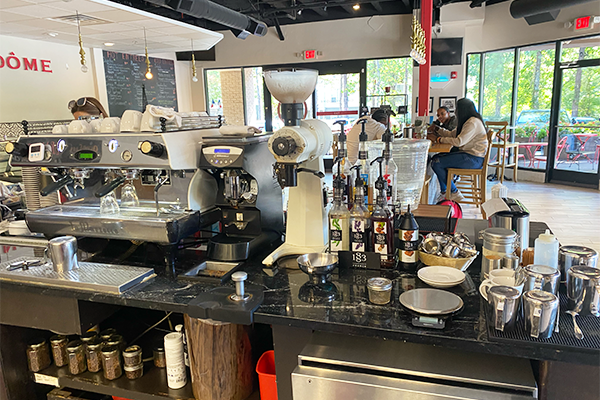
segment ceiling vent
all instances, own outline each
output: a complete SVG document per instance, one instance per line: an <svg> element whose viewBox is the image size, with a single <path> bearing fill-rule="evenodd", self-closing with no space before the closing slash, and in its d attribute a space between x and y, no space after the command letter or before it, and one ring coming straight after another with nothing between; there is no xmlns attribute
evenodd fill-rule
<svg viewBox="0 0 600 400"><path fill-rule="evenodd" d="M79 18L80 26L86 26L103 24L112 23L109 21L105 20L91 16L83 14L73 14L59 17L47 18L47 19L52 21L66 23L72 25L77 25L77 18Z"/></svg>

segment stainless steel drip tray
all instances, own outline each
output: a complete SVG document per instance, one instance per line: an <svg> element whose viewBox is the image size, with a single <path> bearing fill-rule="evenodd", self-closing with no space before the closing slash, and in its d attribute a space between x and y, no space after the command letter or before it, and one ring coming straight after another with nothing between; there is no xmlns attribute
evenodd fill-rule
<svg viewBox="0 0 600 400"><path fill-rule="evenodd" d="M200 211L173 210L161 204L161 208L169 211L156 215L155 207L141 207L126 209L122 209L119 213L109 214L100 213L99 206L81 203L72 205L59 205L47 207L30 212L26 214L26 221L31 231L42 233L50 237L66 235L96 237L126 240L137 240L153 242L163 244L173 244L195 232L199 229Z"/></svg>
<svg viewBox="0 0 600 400"><path fill-rule="evenodd" d="M63 273L56 273L51 264L31 268L27 270L18 270L8 271L9 264L22 260L31 260L33 257L23 257L0 264L0 280L62 288L66 288L113 294L120 294L140 283L156 277L154 269L121 265L79 262L79 269Z"/></svg>

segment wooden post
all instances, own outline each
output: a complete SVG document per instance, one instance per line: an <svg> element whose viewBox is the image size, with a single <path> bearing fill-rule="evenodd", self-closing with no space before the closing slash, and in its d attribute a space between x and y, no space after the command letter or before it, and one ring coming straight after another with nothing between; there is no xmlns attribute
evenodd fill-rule
<svg viewBox="0 0 600 400"><path fill-rule="evenodd" d="M253 392L254 374L254 366L252 360L251 346L247 326L223 323L217 321L196 319L185 315L185 324L193 392L196 400L244 400Z"/></svg>

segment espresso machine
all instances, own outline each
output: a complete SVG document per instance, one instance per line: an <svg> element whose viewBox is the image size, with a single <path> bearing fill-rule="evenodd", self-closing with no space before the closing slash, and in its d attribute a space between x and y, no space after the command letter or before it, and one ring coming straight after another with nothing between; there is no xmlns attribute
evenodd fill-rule
<svg viewBox="0 0 600 400"><path fill-rule="evenodd" d="M265 83L271 94L280 102L285 126L276 132L269 138L268 147L276 161L273 168L281 188L289 187L289 196L285 242L262 261L266 265L272 265L281 257L324 251L327 244L327 211L323 193L324 164L323 157L331 148L333 137L331 130L325 122L313 119L303 120L303 103L315 89L319 71L306 69L280 69L264 71Z"/></svg>
<svg viewBox="0 0 600 400"><path fill-rule="evenodd" d="M271 135L262 135L249 137L237 136L207 137L203 140L199 163L200 169L211 174L217 185L215 204L221 212L221 232L211 238L208 244L208 257L212 260L230 262L246 260L271 244L280 240L283 234L283 219L282 192L271 170L272 159L267 145Z"/></svg>
<svg viewBox="0 0 600 400"><path fill-rule="evenodd" d="M66 235L78 237L112 239L137 243L148 242L163 246L166 250L166 275L175 275L173 247L181 240L219 221L219 213L215 206L217 184L211 175L197 166L204 138L220 135L216 125L208 128L177 131L130 133L23 135L7 147L12 166L41 168L42 174L50 175L54 182L40 190L43 196L61 190L63 203L39 209L26 213L26 221L30 231L43 234L48 238ZM140 204L125 207L117 201L114 190L126 182L136 186ZM108 213L102 207L102 201L112 195L117 206Z"/></svg>

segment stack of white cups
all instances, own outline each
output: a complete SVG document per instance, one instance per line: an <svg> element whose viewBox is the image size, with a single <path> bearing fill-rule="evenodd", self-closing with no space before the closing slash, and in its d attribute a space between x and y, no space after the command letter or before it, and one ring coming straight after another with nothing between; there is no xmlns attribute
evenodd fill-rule
<svg viewBox="0 0 600 400"><path fill-rule="evenodd" d="M173 332L164 336L164 345L166 366L167 380L169 388L174 389L179 389L186 385L187 381L186 370L184 359L183 337L181 332Z"/></svg>

